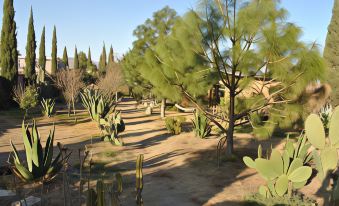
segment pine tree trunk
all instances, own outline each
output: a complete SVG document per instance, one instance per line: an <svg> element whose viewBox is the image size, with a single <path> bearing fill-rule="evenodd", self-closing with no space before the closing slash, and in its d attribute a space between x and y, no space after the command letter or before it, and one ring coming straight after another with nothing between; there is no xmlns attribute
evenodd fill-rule
<svg viewBox="0 0 339 206"><path fill-rule="evenodd" d="M226 156L228 157L232 157L234 152L233 138L234 134L235 120L234 107L235 109L235 96L234 91L230 91L230 97L229 114L229 126L227 132L227 139L226 152Z"/></svg>
<svg viewBox="0 0 339 206"><path fill-rule="evenodd" d="M166 98L162 99L161 106L161 118L164 118L165 116L166 103L166 99L164 99Z"/></svg>

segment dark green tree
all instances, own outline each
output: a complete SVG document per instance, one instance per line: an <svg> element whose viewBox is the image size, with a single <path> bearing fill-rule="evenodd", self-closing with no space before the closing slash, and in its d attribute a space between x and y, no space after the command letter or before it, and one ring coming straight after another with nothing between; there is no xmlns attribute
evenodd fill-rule
<svg viewBox="0 0 339 206"><path fill-rule="evenodd" d="M80 67L79 66L79 62L77 48L75 45L74 58L74 64L73 68L75 69L79 69Z"/></svg>
<svg viewBox="0 0 339 206"><path fill-rule="evenodd" d="M27 38L26 53L25 62L25 66L24 73L25 77L30 84L35 83L36 79L36 73L35 69L36 65L36 44L35 33L34 24L33 13L32 8L31 8L29 21Z"/></svg>
<svg viewBox="0 0 339 206"><path fill-rule="evenodd" d="M110 64L115 62L114 59L114 53L113 48L111 45L108 59L108 65L110 65Z"/></svg>
<svg viewBox="0 0 339 206"><path fill-rule="evenodd" d="M103 48L100 58L99 63L99 72L102 74L104 74L106 70L107 66L107 58L105 45L104 43Z"/></svg>
<svg viewBox="0 0 339 206"><path fill-rule="evenodd" d="M1 65L1 69L0 76L12 82L16 80L18 72L18 52L17 48L16 29L16 23L14 19L15 13L13 4L13 0L4 0L3 7L3 15L1 35L0 59Z"/></svg>
<svg viewBox="0 0 339 206"><path fill-rule="evenodd" d="M87 72L92 75L94 75L96 73L96 69L97 69L95 65L93 63L91 57L91 50L89 47L88 51L87 62Z"/></svg>
<svg viewBox="0 0 339 206"><path fill-rule="evenodd" d="M79 67L80 69L84 71L86 71L87 67L87 62L88 62L87 58L86 53L85 53L81 51L78 53Z"/></svg>
<svg viewBox="0 0 339 206"><path fill-rule="evenodd" d="M67 49L65 45L63 53L63 62L65 66L66 70L69 66L68 59Z"/></svg>
<svg viewBox="0 0 339 206"><path fill-rule="evenodd" d="M234 152L234 129L239 126L251 123L254 127L254 132L259 135L265 137L271 136L274 129L278 126L282 128L287 127L301 118L305 111L299 100L308 85L324 78L326 67L315 44L307 45L300 40L302 30L292 23L286 21L286 12L275 0L255 1L245 1L241 4L233 0L220 1L208 0L203 0L200 5L202 9L192 14L196 20L191 20L183 26L173 29L170 35L158 40L155 45L146 50L144 63L155 69L154 73L142 76L148 79L157 90L167 90L169 94L172 89L176 88L216 125L226 135L221 140L219 145L221 149L226 143L226 154L231 157ZM220 106L221 112L217 114L212 113L210 109L204 104L198 92L192 85L199 87L199 75L199 67L204 71L210 72L201 81L217 78L215 82L220 82L225 91L225 104ZM195 74L196 78L188 77ZM191 52L200 54L199 57ZM262 121L265 117L268 121Z"/></svg>
<svg viewBox="0 0 339 206"><path fill-rule="evenodd" d="M339 105L339 2L338 0L334 0L334 4L332 12L332 18L330 23L328 27L328 31L323 55L324 55L324 57L327 62L329 69L329 73L328 80L332 88L332 95L331 99L333 106L335 106Z"/></svg>
<svg viewBox="0 0 339 206"><path fill-rule="evenodd" d="M51 66L51 75L55 75L57 71L58 67L57 52L57 40L56 29L55 25L53 30L52 47L52 51L51 55L52 59Z"/></svg>
<svg viewBox="0 0 339 206"><path fill-rule="evenodd" d="M44 26L42 31L40 43L39 52L39 65L41 70L45 71L46 65L46 60L45 43L45 26Z"/></svg>

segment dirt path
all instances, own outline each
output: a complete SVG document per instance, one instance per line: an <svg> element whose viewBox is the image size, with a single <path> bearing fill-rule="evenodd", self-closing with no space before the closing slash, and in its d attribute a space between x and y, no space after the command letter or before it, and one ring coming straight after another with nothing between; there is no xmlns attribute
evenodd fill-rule
<svg viewBox="0 0 339 206"><path fill-rule="evenodd" d="M174 136L167 133L163 121L157 111L151 116L145 116L143 108L137 109L134 101L127 99L119 106L126 124L126 130L122 135L125 146L121 147L112 146L110 143L98 141L96 137L91 145L91 137L99 135L95 124L84 118L79 119L80 123L72 125L56 121L56 141L60 141L68 147L75 150L86 145L91 149L95 163L94 169L98 174L122 171L124 178L124 191L121 199L124 205L134 205L135 160L138 154L144 154L145 158L144 165L144 184L143 197L146 206L164 206L181 205L185 206L206 205L239 205L245 195L257 191L258 186L264 182L253 170L245 167L241 160L242 155L255 154L259 143L251 139L249 134L237 135L235 142L237 154L240 158L236 161L223 163L220 168L217 167L215 150L218 140L215 136L205 140L194 137L193 132L186 131L179 135ZM23 150L21 136L20 121L0 118L0 162L6 161L10 148L8 143L10 138L19 146L19 150ZM43 119L38 121L40 131L44 139L52 125L50 120ZM304 189L305 194L314 195L319 184L315 182ZM281 147L280 140L274 139L269 142L261 142L266 148L270 145ZM187 123L191 118L189 114L168 112L168 116L182 115L187 116ZM76 152L72 157L72 164L76 164Z"/></svg>

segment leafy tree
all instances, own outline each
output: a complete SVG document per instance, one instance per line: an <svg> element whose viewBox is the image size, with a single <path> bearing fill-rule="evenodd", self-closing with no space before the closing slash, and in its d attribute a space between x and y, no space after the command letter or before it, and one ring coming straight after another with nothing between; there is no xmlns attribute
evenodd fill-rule
<svg viewBox="0 0 339 206"><path fill-rule="evenodd" d="M335 0L332 12L332 17L329 27L328 25L328 30L324 51L324 57L328 64L329 68L329 74L328 79L330 84L332 88L332 103L334 106L339 105L339 45L339 1Z"/></svg>
<svg viewBox="0 0 339 206"><path fill-rule="evenodd" d="M21 109L25 110L25 117L27 114L29 109L34 108L38 103L38 92L35 86L29 85L25 87L24 86L19 84L13 88L14 99L19 105Z"/></svg>
<svg viewBox="0 0 339 206"><path fill-rule="evenodd" d="M41 69L44 73L45 72L46 64L46 60L45 43L45 26L44 26L42 31L40 43L39 52L39 63L40 71Z"/></svg>
<svg viewBox="0 0 339 206"><path fill-rule="evenodd" d="M87 72L92 75L93 75L95 74L97 69L95 65L93 63L91 57L91 52L90 47L88 51L87 64Z"/></svg>
<svg viewBox="0 0 339 206"><path fill-rule="evenodd" d="M17 48L16 29L16 23L14 19L15 13L13 4L13 0L4 0L3 7L3 15L1 35L0 52L1 55L0 60L0 66L1 68L0 72L0 76L12 82L15 81L18 73L18 52Z"/></svg>
<svg viewBox="0 0 339 206"><path fill-rule="evenodd" d="M35 34L34 25L33 13L32 8L31 8L29 21L27 39L26 52L25 63L26 65L25 66L24 73L25 77L28 81L31 84L35 82L36 78L36 73L35 69L36 65L36 52L35 54L36 46Z"/></svg>
<svg viewBox="0 0 339 206"><path fill-rule="evenodd" d="M87 67L87 57L85 53L81 51L81 52L78 53L79 67L81 70L86 71Z"/></svg>
<svg viewBox="0 0 339 206"><path fill-rule="evenodd" d="M65 68L68 68L69 67L68 58L67 49L65 45L63 53L63 62L65 66Z"/></svg>
<svg viewBox="0 0 339 206"><path fill-rule="evenodd" d="M108 65L115 62L114 57L114 53L113 48L111 45L108 59Z"/></svg>
<svg viewBox="0 0 339 206"><path fill-rule="evenodd" d="M56 74L58 65L57 60L57 39L56 32L56 28L55 25L53 30L52 47L52 51L51 58L52 56L51 75L55 76L54 75Z"/></svg>
<svg viewBox="0 0 339 206"><path fill-rule="evenodd" d="M227 143L226 153L229 157L234 153L234 128L241 125L251 122L254 127L254 133L264 137L270 136L276 127L287 127L304 115L303 105L298 102L308 84L318 80L322 80L326 71L324 62L315 45L307 45L300 41L301 32L300 28L291 23L285 21L287 11L280 7L277 1L272 0L258 1L244 1L243 4L233 0L220 1L206 0L200 4L202 9L195 12L186 24L173 30L171 35L158 43L155 48L147 50L146 55L147 65L161 65L160 70L155 78L159 84L158 89L171 89L171 85L180 89L182 94L188 99L222 131L226 136L220 140L219 149ZM200 78L199 66L202 71L209 71L205 78L213 80L216 75L217 79L225 89L225 104L221 106L220 114L214 114L203 104L198 91L192 85L198 87L200 82L196 80ZM192 76L197 75L197 79L189 78L188 71ZM199 59L201 55L207 63ZM150 74L148 79L153 79Z"/></svg>
<svg viewBox="0 0 339 206"><path fill-rule="evenodd" d="M73 65L74 69L79 69L80 68L79 65L78 55L77 48L75 45L74 58L74 67Z"/></svg>
<svg viewBox="0 0 339 206"><path fill-rule="evenodd" d="M140 58L140 62L145 62L144 58L148 58L145 56L147 50L151 50L157 43L162 41L166 36L170 34L171 28L173 27L174 23L178 17L176 11L168 7L166 7L154 13L152 19L147 19L144 24L137 27L133 34L137 39L133 44L134 50L139 56L134 55L133 57ZM153 93L157 98L162 99L161 113L161 117L165 117L165 110L166 100L162 93ZM132 78L136 79L141 77L135 77L136 75L140 75L141 64L137 64L137 68L138 72L129 72L129 75L132 75ZM126 67L128 71L128 68L133 69L133 67ZM153 75L148 75L149 78ZM149 82L151 80L147 79ZM130 86L134 86L130 84Z"/></svg>
<svg viewBox="0 0 339 206"><path fill-rule="evenodd" d="M104 74L106 70L107 66L107 61L106 50L105 45L104 43L103 48L100 58L99 63L99 72L102 74Z"/></svg>

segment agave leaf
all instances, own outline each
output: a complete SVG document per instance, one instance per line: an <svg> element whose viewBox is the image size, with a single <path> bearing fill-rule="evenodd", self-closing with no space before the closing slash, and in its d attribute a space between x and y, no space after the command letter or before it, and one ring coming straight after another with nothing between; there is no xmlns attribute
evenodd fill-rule
<svg viewBox="0 0 339 206"><path fill-rule="evenodd" d="M123 189L123 185L122 176L120 173L116 173L115 175L117 182L117 189L118 193L122 193Z"/></svg>
<svg viewBox="0 0 339 206"><path fill-rule="evenodd" d="M311 144L316 148L320 149L324 149L325 145L325 131L321 120L318 115L314 114L310 114L312 115L309 115L305 122L305 131L308 139Z"/></svg>
<svg viewBox="0 0 339 206"><path fill-rule="evenodd" d="M15 162L17 162L19 165L21 163L18 153L18 152L15 146L12 141L13 140L10 140L10 144L13 150Z"/></svg>
<svg viewBox="0 0 339 206"><path fill-rule="evenodd" d="M288 179L286 175L284 174L280 176L277 180L275 186L276 194L277 192L278 196L282 196L287 192L288 186Z"/></svg>
<svg viewBox="0 0 339 206"><path fill-rule="evenodd" d="M339 111L339 107L336 107L331 117L329 129L329 138L332 146L333 146L339 143Z"/></svg>
<svg viewBox="0 0 339 206"><path fill-rule="evenodd" d="M256 165L255 164L255 163L250 157L246 156L244 158L243 156L243 161L249 168L253 168L254 169Z"/></svg>
<svg viewBox="0 0 339 206"><path fill-rule="evenodd" d="M29 181L33 180L33 176L31 172L27 170L24 166L19 163L15 161L15 163L14 161L15 167L20 174L24 179L25 181Z"/></svg>
<svg viewBox="0 0 339 206"><path fill-rule="evenodd" d="M307 181L310 177L312 173L312 168L308 166L303 166L296 169L289 175L288 174L288 179L293 182L300 182Z"/></svg>
<svg viewBox="0 0 339 206"><path fill-rule="evenodd" d="M54 124L52 132L50 132L50 134L46 143L45 151L44 166L44 170L46 171L50 166L52 161L53 155L53 146L55 130L55 126Z"/></svg>

